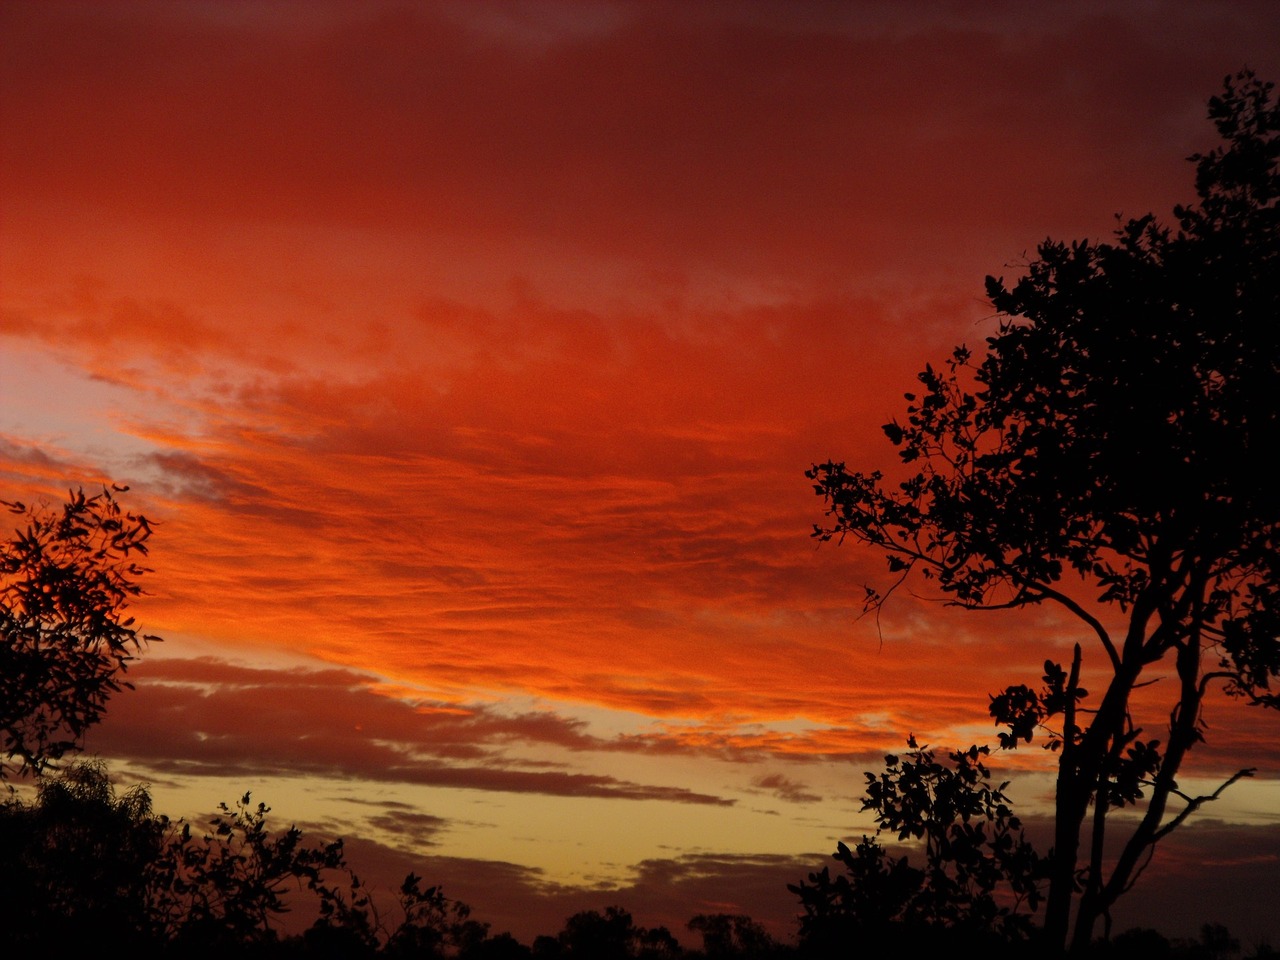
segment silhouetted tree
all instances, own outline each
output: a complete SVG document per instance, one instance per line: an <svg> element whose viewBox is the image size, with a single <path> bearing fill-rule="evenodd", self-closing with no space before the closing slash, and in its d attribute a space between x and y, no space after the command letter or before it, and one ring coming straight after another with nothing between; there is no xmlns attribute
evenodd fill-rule
<svg viewBox="0 0 1280 960"><path fill-rule="evenodd" d="M635 926L631 913L617 906L609 906L603 912L592 910L579 912L568 918L563 929L553 941L546 937L537 937L532 950L537 957L560 957L596 960L633 960L639 958L654 960L679 956L679 944L665 927L645 928Z"/></svg>
<svg viewBox="0 0 1280 960"><path fill-rule="evenodd" d="M562 956L563 948L559 937L547 934L540 934L534 938L531 949L532 955L537 960L549 960Z"/></svg>
<svg viewBox="0 0 1280 960"><path fill-rule="evenodd" d="M268 829L267 814L270 808L261 803L254 805L248 792L232 807L222 803L203 836L193 832L189 823L178 824L149 872L150 911L159 924L162 938L191 955L219 955L224 951L272 944L279 940L279 920L290 908L287 896L295 889L310 892L320 899L323 916L341 915L348 928L363 932L364 912L356 881L357 902L344 901L345 910L334 910L334 887L326 881L331 872L347 873L341 840L310 847L295 826L279 834Z"/></svg>
<svg viewBox="0 0 1280 960"><path fill-rule="evenodd" d="M109 697L125 685L119 678L143 642L157 638L140 634L125 612L129 601L141 593L138 580L147 571L138 561L146 554L151 528L145 517L123 510L113 495L128 488L114 487L88 498L82 490L71 493L59 511L0 500L19 522L11 538L0 540L0 751L0 780L5 780L13 768L20 772L37 771L78 748L86 730L100 720Z"/></svg>
<svg viewBox="0 0 1280 960"><path fill-rule="evenodd" d="M101 761L78 761L55 774L39 776L35 802L25 803L15 791L0 807L0 943L31 955L88 956L107 942L134 955L194 958L301 956L343 958L514 958L519 954L506 939L487 940L487 925L470 919L468 905L446 898L439 886L423 887L417 875L408 875L397 893L400 916L393 927L382 919L378 905L345 860L342 841L309 844L295 826L279 833L268 828L268 807L245 794L234 806L222 804L204 832L154 813L148 788L139 785L118 796ZM304 933L285 936L280 932L284 915L296 907L315 911L315 920Z"/></svg>
<svg viewBox="0 0 1280 960"><path fill-rule="evenodd" d="M735 957L741 960L761 960L778 952L778 945L761 924L752 920L749 916L719 913L695 915L687 924L689 930L702 934L702 953L710 960L730 960Z"/></svg>
<svg viewBox="0 0 1280 960"><path fill-rule="evenodd" d="M1175 955L1174 946L1164 935L1153 929L1145 928L1133 928L1122 932L1108 941L1096 943L1089 956L1098 960L1171 960Z"/></svg>
<svg viewBox="0 0 1280 960"><path fill-rule="evenodd" d="M459 960L531 960L533 953L530 947L520 942L508 932L489 936L477 942L468 945L459 951Z"/></svg>
<svg viewBox="0 0 1280 960"><path fill-rule="evenodd" d="M1204 923L1201 928L1200 936L1193 953L1197 960L1227 960L1241 952L1240 941L1231 935L1227 927L1220 923Z"/></svg>
<svg viewBox="0 0 1280 960"><path fill-rule="evenodd" d="M469 955L478 950L487 937L488 926L470 918L470 908L464 903L446 898L440 886L423 888L419 877L410 873L400 887L398 899L403 916L401 923L390 935L383 952L387 957L434 958L450 955Z"/></svg>
<svg viewBox="0 0 1280 960"><path fill-rule="evenodd" d="M1058 759L1054 843L1044 925L1048 947L1088 946L1097 921L1133 883L1161 839L1247 769L1208 796L1184 796L1175 779L1188 751L1203 739L1202 702L1214 688L1261 706L1280 706L1271 684L1280 672L1280 502L1267 461L1280 442L1280 117L1271 86L1244 70L1209 101L1209 115L1223 143L1195 157L1197 205L1175 208L1173 229L1148 216L1120 223L1112 242L1045 242L1016 284L988 276L986 290L1001 319L980 361L959 346L944 369L925 366L920 393L909 394L906 421L884 427L907 473L899 483L831 461L808 470L831 521L813 532L821 540L850 537L885 551L894 583L884 591L867 588L868 608L878 608L913 569L933 581L951 603L973 610L1057 604L1096 642L1104 666L1102 696L1087 708L1080 643L1065 666L1047 661L1043 687L1012 686L991 700L991 712L1009 749L1044 732ZM1173 673L1167 732L1155 737L1138 726L1131 709L1132 693L1157 664ZM1103 860L1110 811L1137 805L1117 858Z"/></svg>
<svg viewBox="0 0 1280 960"><path fill-rule="evenodd" d="M874 837L865 837L853 850L841 842L833 856L846 870L832 879L828 866L809 875L808 882L788 886L801 900L801 942L815 955L829 955L850 942L890 944L909 934L974 944L1011 943L1027 939L1031 932L1030 913L1039 905L1043 865L1027 841L1003 791L1007 784L993 787L984 760L989 748L975 747L949 754L950 766L936 762L933 752L909 737L907 757L887 756L883 774L867 773L867 792L862 809L874 811L878 831L902 841L923 842L923 863L912 866L908 856L893 858Z"/></svg>
<svg viewBox="0 0 1280 960"><path fill-rule="evenodd" d="M0 808L0 941L12 949L49 956L87 956L98 952L104 942L133 953L155 943L148 893L149 873L162 852L169 821L153 813L147 789L138 786L117 797L100 762L81 761L71 765L57 777L40 777L35 802L27 805L14 794Z"/></svg>

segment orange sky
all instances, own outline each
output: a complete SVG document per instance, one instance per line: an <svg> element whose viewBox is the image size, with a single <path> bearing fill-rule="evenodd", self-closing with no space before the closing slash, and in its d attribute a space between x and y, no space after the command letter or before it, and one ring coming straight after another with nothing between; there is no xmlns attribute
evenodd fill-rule
<svg viewBox="0 0 1280 960"><path fill-rule="evenodd" d="M942 747L992 740L985 695L1011 682L1036 682L1045 656L1064 658L1076 633L1047 616L962 616L904 596L877 625L857 618L861 583L881 570L878 557L809 540L822 509L802 473L815 460L888 467L894 454L879 432L924 363L991 329L982 276L1013 273L1042 238L1103 237L1118 214L1163 213L1193 194L1188 153L1212 145L1203 103L1240 66L1280 79L1280 21L1270 3L869 3L789 2L77 3L0 2L0 495L10 500L108 479L133 485L128 501L158 521L143 625L160 636L89 743L123 776L151 781L159 808L178 816L254 790L283 820L350 837L371 871L413 868L521 938L555 931L570 911L618 903L680 935L694 913L740 908L789 935L796 906L786 887L863 829L861 774L911 732ZM1245 895L1280 883L1280 721L1220 702L1188 784L1257 764L1260 773L1168 846L1127 917L1181 933L1218 918L1243 937L1280 934ZM995 763L1024 769L1014 793L1035 814L1048 788L1041 756L1026 752ZM1201 882L1183 910L1172 892L1188 870Z"/></svg>

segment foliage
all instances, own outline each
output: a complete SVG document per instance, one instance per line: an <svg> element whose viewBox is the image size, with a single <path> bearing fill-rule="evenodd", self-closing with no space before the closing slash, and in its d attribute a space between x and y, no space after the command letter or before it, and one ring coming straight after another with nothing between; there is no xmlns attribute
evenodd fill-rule
<svg viewBox="0 0 1280 960"><path fill-rule="evenodd" d="M862 810L874 810L878 836L886 832L900 841L923 843L923 866L912 866L908 856L892 857L875 837L865 837L852 849L840 842L833 856L846 870L833 879L828 867L809 875L808 882L788 887L801 901L800 935L803 943L821 955L839 949L840 943L900 940L904 931L1003 943L1025 940L1031 932L1030 914L1039 905L1043 866L1026 839L1003 791L1007 784L993 787L984 761L989 749L976 746L949 754L950 766L937 762L934 752L908 737L906 758L889 754L883 774L866 773L867 791Z"/></svg>
<svg viewBox="0 0 1280 960"><path fill-rule="evenodd" d="M741 958L745 960L761 960L779 953L780 947L763 926L744 915L718 913L695 915L687 924L688 930L702 934L702 952L708 960L725 960L729 958Z"/></svg>
<svg viewBox="0 0 1280 960"><path fill-rule="evenodd" d="M582 960L661 960L680 956L679 943L665 927L647 928L635 926L631 913L617 906L609 906L603 912L592 910L578 912L569 917L557 937L540 936L534 941L533 954L539 958L578 958Z"/></svg>
<svg viewBox="0 0 1280 960"><path fill-rule="evenodd" d="M123 510L114 495L128 488L115 486L89 498L82 490L70 493L60 510L30 507L18 502L0 501L19 521L12 537L0 541L0 751L0 780L5 779L13 766L19 773L38 771L77 749L86 730L100 720L110 696L126 685L119 678L143 642L158 639L140 634L126 611L129 601L141 594L138 579L147 571L138 561L146 555L151 529L146 517Z"/></svg>
<svg viewBox="0 0 1280 960"><path fill-rule="evenodd" d="M148 789L137 785L118 797L101 761L77 761L55 776L38 777L35 803L27 804L14 793L0 809L0 929L4 944L54 955L74 955L108 941L138 953L189 958L235 956L434 957L512 957L505 940L486 940L487 925L469 919L469 906L446 898L438 886L424 888L416 874L406 877L397 895L401 918L393 930L386 930L374 899L346 863L341 840L312 846L295 826L279 833L268 829L268 807L245 794L233 807L222 803L205 832L194 832L190 824L154 814ZM282 919L293 908L311 906L315 920L303 934L282 935Z"/></svg>
<svg viewBox="0 0 1280 960"><path fill-rule="evenodd" d="M177 825L149 874L150 912L165 940L182 945L186 951L213 953L230 948L271 943L278 939L277 921L289 908L286 895L296 887L322 897L322 909L327 916L342 912L333 907L331 889L323 883L326 873L346 869L341 840L316 847L304 845L301 831L293 826L280 835L269 832L266 816L270 809L262 803L253 806L248 792L232 807L222 803L210 823L211 831L198 836L187 822ZM361 915L349 909L344 915L350 920Z"/></svg>
<svg viewBox="0 0 1280 960"><path fill-rule="evenodd" d="M388 939L384 953L393 957L440 957L450 953L465 955L478 953L487 936L489 926L470 918L470 908L462 902L446 899L440 886L422 888L420 879L411 872L402 883L398 897L403 916L401 923Z"/></svg>
<svg viewBox="0 0 1280 960"><path fill-rule="evenodd" d="M470 943L458 953L460 960L531 960L533 953L530 947L520 942L511 933L505 932L495 935L489 935L477 942Z"/></svg>
<svg viewBox="0 0 1280 960"><path fill-rule="evenodd" d="M1055 834L1044 930L1050 948L1067 944L1073 902L1077 903L1074 943L1087 945L1098 920L1132 884L1159 841L1208 799L1181 795L1175 777L1188 751L1203 739L1202 702L1217 687L1259 706L1280 706L1273 684L1280 674L1280 505L1264 462L1280 438L1280 117L1271 86L1246 71L1229 78L1208 109L1223 145L1194 157L1199 204L1175 208L1176 229L1147 216L1120 223L1112 242L1046 242L1014 285L988 276L987 292L1001 319L980 360L960 345L942 370L928 364L919 376L922 391L908 394L907 417L884 426L907 474L897 483L829 461L806 472L828 505L829 525L814 527L819 540L853 538L885 552L892 581L887 590L867 587L867 606L875 610L914 571L936 585L949 603L972 609L1015 608L1053 602L1074 617L1099 647L1107 678L1100 700L1085 712L1079 643L1067 667L1047 661L1044 689L1013 685L991 700L1008 749L1047 731L1059 765ZM1168 728L1163 737L1146 736L1131 712L1131 697L1145 673L1158 668L1174 673ZM1103 860L1109 810L1144 803L1118 857Z"/></svg>
<svg viewBox="0 0 1280 960"><path fill-rule="evenodd" d="M28 806L12 795L0 809L0 928L11 947L69 956L104 942L135 948L147 942L150 928L147 888L149 871L161 854L169 821L152 813L150 797L144 788L136 787L117 797L100 763L79 762L68 767L60 777L39 780L36 802Z"/></svg>

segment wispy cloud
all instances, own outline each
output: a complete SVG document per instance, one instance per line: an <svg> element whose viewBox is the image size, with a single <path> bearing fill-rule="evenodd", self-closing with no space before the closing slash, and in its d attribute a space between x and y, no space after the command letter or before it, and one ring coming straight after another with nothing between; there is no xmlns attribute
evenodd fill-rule
<svg viewBox="0 0 1280 960"><path fill-rule="evenodd" d="M674 784L646 784L566 768L569 763L532 763L504 751L511 744L578 751L615 749L615 743L583 733L583 723L548 712L507 714L489 707L408 701L378 693L371 677L344 670L312 671L251 669L215 661L162 660L134 670L136 688L113 702L110 719L94 737L95 748L162 775L241 777L257 779L311 774L322 777L551 795L731 805L736 801Z"/></svg>

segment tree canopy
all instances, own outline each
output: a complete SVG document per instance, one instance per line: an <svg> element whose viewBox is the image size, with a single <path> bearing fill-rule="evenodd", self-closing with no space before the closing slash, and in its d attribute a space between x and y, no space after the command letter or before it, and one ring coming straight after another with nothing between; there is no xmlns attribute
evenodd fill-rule
<svg viewBox="0 0 1280 960"><path fill-rule="evenodd" d="M151 526L145 516L126 511L115 497L126 487L112 486L91 497L74 490L60 509L0 501L19 521L12 537L0 540L0 751L0 781L11 770L36 772L79 748L84 733L101 718L109 698L127 684L120 678L143 643L159 639L140 633L126 607L142 593L139 580L148 570L139 562L147 555Z"/></svg>
<svg viewBox="0 0 1280 960"><path fill-rule="evenodd" d="M1040 689L1019 683L991 699L991 711L1007 748L1045 733L1058 755L1056 825L1044 931L1050 945L1065 946L1073 900L1080 891L1073 941L1087 945L1097 921L1130 885L1160 839L1209 798L1181 795L1175 778L1188 751L1203 739L1202 702L1211 689L1266 707L1280 706L1273 684L1280 675L1280 500L1268 462L1280 438L1280 117L1271 85L1247 70L1227 78L1207 110L1222 143L1195 156L1197 203L1176 207L1171 227L1152 215L1122 221L1109 242L1046 240L1015 282L988 276L985 289L1000 319L980 358L961 344L941 368L926 365L901 421L884 426L907 475L891 484L882 471L858 472L832 460L807 471L828 508L828 522L813 529L819 540L852 538L886 553L890 585L866 588L868 607L876 608L913 572L931 580L951 604L973 609L1015 608L1053 602L1076 618L1109 677L1096 703L1081 686L1082 644L1076 644L1066 667L1049 657ZM1135 725L1130 700L1141 676L1168 668L1175 678L1167 731L1157 739ZM1103 860L1109 810L1143 804L1118 858Z"/></svg>

